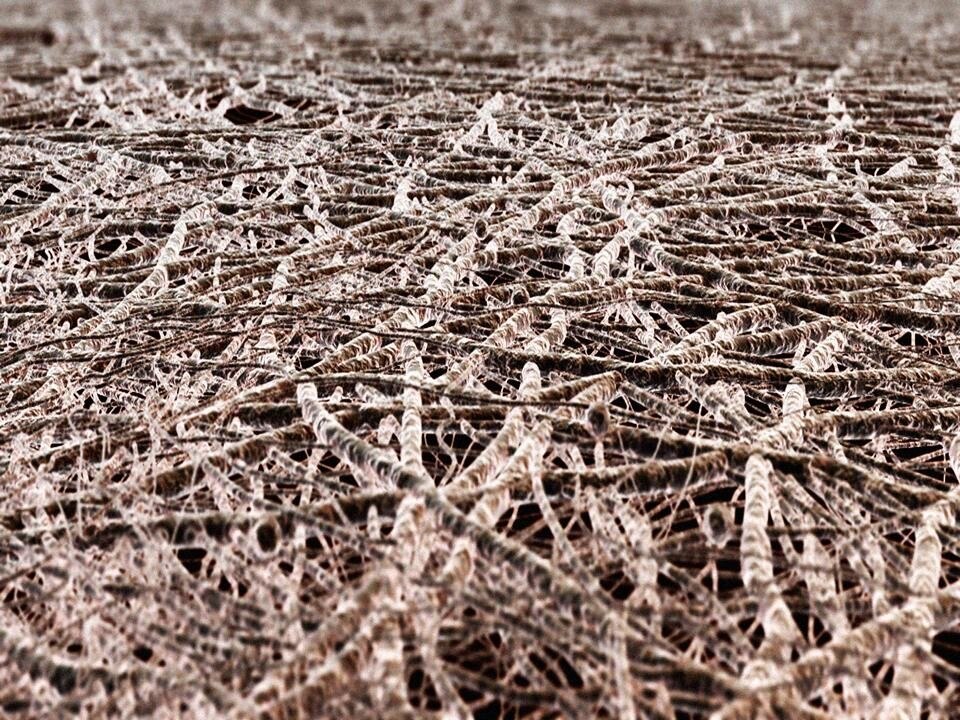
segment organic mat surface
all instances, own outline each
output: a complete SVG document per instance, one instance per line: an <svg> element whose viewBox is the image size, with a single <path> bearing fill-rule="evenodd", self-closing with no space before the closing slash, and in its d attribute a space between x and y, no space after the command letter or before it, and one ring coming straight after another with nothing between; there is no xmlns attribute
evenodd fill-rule
<svg viewBox="0 0 960 720"><path fill-rule="evenodd" d="M947 718L960 716L960 44L954 2L535 2L113 3L67 1L0 5L0 713L13 717L356 718Z"/></svg>

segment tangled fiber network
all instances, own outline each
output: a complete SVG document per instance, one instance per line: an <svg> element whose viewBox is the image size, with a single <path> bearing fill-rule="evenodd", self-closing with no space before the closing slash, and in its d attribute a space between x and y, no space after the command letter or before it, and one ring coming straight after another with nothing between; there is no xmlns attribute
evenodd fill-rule
<svg viewBox="0 0 960 720"><path fill-rule="evenodd" d="M960 718L960 43L954 3L715 1L126 3L9 0L0 13L0 713L10 717L397 718Z"/></svg>

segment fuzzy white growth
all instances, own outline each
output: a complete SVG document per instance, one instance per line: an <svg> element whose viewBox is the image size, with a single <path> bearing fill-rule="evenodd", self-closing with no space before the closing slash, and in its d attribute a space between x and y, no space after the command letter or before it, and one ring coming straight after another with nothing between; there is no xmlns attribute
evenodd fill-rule
<svg viewBox="0 0 960 720"><path fill-rule="evenodd" d="M527 434L520 446L512 456L500 475L494 479L493 485L474 506L468 515L469 519L484 527L492 527L509 505L511 485L518 480L529 481L538 470L545 450L548 436L548 428L545 423L541 423ZM443 569L441 579L455 592L463 588L472 573L475 561L476 549L475 544L470 538L460 538L455 542L452 552Z"/></svg>
<svg viewBox="0 0 960 720"><path fill-rule="evenodd" d="M577 577L583 581L592 584L588 579L590 575L582 565L564 529L550 503L542 482L542 472L539 462L527 464L534 499L538 506L545 523L553 538L555 550L564 564L572 567ZM541 457L546 448L548 425L544 423L533 432L532 436L538 438L536 457Z"/></svg>
<svg viewBox="0 0 960 720"><path fill-rule="evenodd" d="M398 471L401 467L384 452L357 443L355 437L344 428L319 402L316 387L308 383L297 386L297 400L304 420L310 427L320 442L324 443L337 450L342 459L357 470L360 477L370 477L381 488L397 487L398 483Z"/></svg>
<svg viewBox="0 0 960 720"><path fill-rule="evenodd" d="M919 625L925 625L932 614L940 616L942 625L948 625L960 618L960 584L955 583L936 593L935 597L916 599L860 625L843 637L832 641L823 647L809 650L797 661L784 667L770 679L763 689L759 689L744 703L732 704L716 717L735 717L736 713L758 701L761 696L769 694L769 689L786 684L793 684L807 688L819 686L828 674L839 670L855 674L861 672L863 663L869 663L881 654L894 648L899 638L911 637L911 631Z"/></svg>
<svg viewBox="0 0 960 720"><path fill-rule="evenodd" d="M771 492L769 478L772 468L767 460L757 455L750 455L745 471L745 502L741 543L741 557L743 584L749 592L758 597L764 597L772 590L773 575L770 543L766 533L766 527L771 505Z"/></svg>
<svg viewBox="0 0 960 720"><path fill-rule="evenodd" d="M777 447L792 448L800 446L803 441L803 425L808 404L804 383L794 378L788 384L783 394L782 405L782 417L780 422L776 427L763 431L760 435L760 442Z"/></svg>
<svg viewBox="0 0 960 720"><path fill-rule="evenodd" d="M169 281L169 266L178 260L185 241L189 225L201 221L210 215L212 205L204 203L196 206L184 212L176 223L174 229L162 247L154 267L150 274L127 295L107 312L81 326L84 333L92 333L106 324L121 322L128 317L134 304L141 299L165 289Z"/></svg>
<svg viewBox="0 0 960 720"><path fill-rule="evenodd" d="M593 277L600 282L604 282L610 278L611 267L619 255L624 244L624 239L622 234L618 233L615 237L606 244L597 255L594 260Z"/></svg>
<svg viewBox="0 0 960 720"><path fill-rule="evenodd" d="M660 610L661 602L657 589L658 562L655 557L655 548L650 521L646 515L618 499L611 498L617 520L623 529L623 534L632 552L632 557L628 565L627 572L636 589L629 599L629 604L635 606L645 606L652 609L656 612Z"/></svg>
<svg viewBox="0 0 960 720"><path fill-rule="evenodd" d="M894 678L890 691L878 710L877 717L899 720L916 720L920 717L923 699L933 692L932 682L929 671L925 669L924 658L930 653L932 637L936 630L934 614L919 605L915 614L907 615L912 622L904 639L895 652ZM941 573L941 557L942 547L936 527L948 519L941 508L934 507L925 511L915 534L915 545L909 580L910 598L906 605L916 604L921 600L935 597Z"/></svg>
<svg viewBox="0 0 960 720"><path fill-rule="evenodd" d="M673 347L648 362L683 362L692 358L687 357L697 347L715 339L719 340L730 339L737 335L771 325L777 318L776 308L771 304L763 304L750 309L737 311L728 314L720 312L716 318L690 334L683 336ZM670 316L664 309L661 314L666 318ZM682 326L676 326L675 331L682 332Z"/></svg>
<svg viewBox="0 0 960 720"><path fill-rule="evenodd" d="M809 533L803 537L803 553L801 559L804 579L810 595L811 612L822 619L825 627L832 637L841 637L847 634L851 628L850 623L837 590L831 566L831 559L823 545L815 535ZM844 704L848 712L853 715L859 715L870 703L869 690L861 677L851 676L841 679Z"/></svg>
<svg viewBox="0 0 960 720"><path fill-rule="evenodd" d="M371 471L385 483L396 487L399 483L399 470L407 470L426 483L419 456L420 434L411 442L411 427L419 425L419 393L414 385L414 394L407 395L405 416L401 429L401 445L415 445L403 452L407 459L399 465L373 447L361 443L347 431L319 404L315 386L308 384L298 386L297 397L304 419L312 428L318 439L329 444L349 463ZM361 625L360 635L368 634L373 642L367 678L377 689L373 699L379 708L405 707L408 703L404 690L402 642L399 627L394 613L402 612L404 605L401 594L401 575L388 565L381 568L378 589L370 601L373 606L387 608L389 613L374 621L376 613ZM422 498L417 495L410 495L405 498L397 512L397 520L392 534L397 538L399 551L405 557L406 575L417 576L426 557L417 550L420 528L426 513ZM408 354L408 377L415 383L422 382L422 370L415 347L409 342L405 349ZM329 673L335 673L341 664L343 649L324 666Z"/></svg>
<svg viewBox="0 0 960 720"><path fill-rule="evenodd" d="M423 434L421 414L422 402L420 390L426 380L421 357L413 341L405 340L402 344L402 352L408 358L403 395L404 410L400 430L400 464L412 473L426 478L427 474L423 464L421 442ZM391 536L395 539L402 556L406 574L416 576L427 561L428 554L424 549L428 544L423 536L423 529L426 512L423 499L416 495L406 495L398 508L396 522Z"/></svg>
<svg viewBox="0 0 960 720"><path fill-rule="evenodd" d="M0 223L0 238L8 242L18 242L24 233L32 231L51 221L58 213L72 202L116 180L127 165L127 160L122 154L114 153L109 155L105 161L97 165L95 169L83 176L79 181L45 200L35 209L23 215Z"/></svg>
<svg viewBox="0 0 960 720"><path fill-rule="evenodd" d="M268 351L265 361L275 361L277 357L275 351L278 347L278 341L274 330L270 327L276 318L269 312L264 315L261 324L263 328L256 348ZM289 259L285 259L278 265L268 299L268 306L273 307L280 304L283 292L289 285L289 275L291 267Z"/></svg>
<svg viewBox="0 0 960 720"><path fill-rule="evenodd" d="M960 435L955 435L951 440L947 449L947 452L949 465L954 474L954 479L960 483Z"/></svg>
<svg viewBox="0 0 960 720"><path fill-rule="evenodd" d="M798 631L788 607L784 601L774 578L771 545L766 529L773 499L770 477L773 470L768 460L755 454L748 458L745 471L745 501L740 550L742 579L745 588L757 601L764 632L764 638L758 659L748 664L743 673L744 679L751 683L763 683L776 673L777 664L787 661L798 636Z"/></svg>
<svg viewBox="0 0 960 720"><path fill-rule="evenodd" d="M414 472L425 473L422 461L421 452L422 423L420 413L422 406L420 388L425 384L425 375L422 360L416 347L412 341L406 340L402 343L401 351L407 360L403 398L404 409L400 433L400 462Z"/></svg>
<svg viewBox="0 0 960 720"><path fill-rule="evenodd" d="M490 485L471 510L468 517L482 526L491 527L505 510L509 502L511 485L517 477L527 479L538 473L547 445L550 429L548 423L542 422L525 434L517 450L507 457L506 450L521 434L523 414L518 407L512 416L508 416L509 430L507 423L487 449L496 448L488 454L485 450L473 465L449 487L448 491L461 486L482 482ZM442 578L450 582L455 591L462 589L473 570L476 549L473 541L468 538L459 538L455 543L452 552L443 569ZM529 398L539 389L541 380L539 368L534 363L527 363L524 367L520 394L522 398Z"/></svg>
<svg viewBox="0 0 960 720"><path fill-rule="evenodd" d="M931 278L924 284L920 293L921 297L914 303L916 308L940 311L952 308L960 296L958 289L958 282L960 282L960 262L955 261L948 266L944 272ZM955 364L960 365L960 339L955 332L946 332L945 337L948 350Z"/></svg>
<svg viewBox="0 0 960 720"><path fill-rule="evenodd" d="M520 437L523 423L523 411L519 408L515 408L509 411L500 430L471 464L462 472L457 475L446 487L447 492L466 487L472 487L485 485L507 461L510 455L510 448L516 444Z"/></svg>
<svg viewBox="0 0 960 720"><path fill-rule="evenodd" d="M620 720L633 720L636 716L633 694L633 682L630 675L629 658L627 651L626 640L619 624L612 624L608 632L610 645L608 652L612 660L613 676L616 690L615 701L615 709L616 717Z"/></svg>
<svg viewBox="0 0 960 720"><path fill-rule="evenodd" d="M486 130L490 143L496 147L505 146L505 141L499 131L494 115L504 109L504 96L498 92L485 101L477 112L478 119L463 135L458 138L454 144L454 150L462 153L464 145L475 144Z"/></svg>
<svg viewBox="0 0 960 720"><path fill-rule="evenodd" d="M693 397L720 422L731 423L743 428L749 427L755 424L745 409L742 388L738 393L734 386L721 380L706 387L681 371L676 374L677 384Z"/></svg>
<svg viewBox="0 0 960 720"><path fill-rule="evenodd" d="M510 346L516 338L525 334L540 311L524 308L514 313L489 335L485 344L491 348L501 348ZM445 376L439 380L437 384L446 384L449 390L456 387L472 377L483 362L489 350L485 348L473 351L468 357L452 366Z"/></svg>
<svg viewBox="0 0 960 720"><path fill-rule="evenodd" d="M551 348L562 344L566 336L567 328L567 322L566 313L562 310L554 310L551 315L551 322L549 328L526 344L525 351L532 354L538 354L546 352Z"/></svg>
<svg viewBox="0 0 960 720"><path fill-rule="evenodd" d="M444 257L435 264L424 284L427 288L422 305L416 308L405 306L398 309L369 332L362 333L340 346L326 357L320 368L335 368L347 361L379 348L381 344L380 334L397 329L414 327L425 321L431 315L426 308L428 304L449 294L458 280L469 270L473 262L473 251L475 247L476 235L469 235L461 241L450 248Z"/></svg>
<svg viewBox="0 0 960 720"><path fill-rule="evenodd" d="M854 194L853 199L866 208L871 219L879 233L893 233L902 232L902 228L888 208L872 201L859 192Z"/></svg>
<svg viewBox="0 0 960 720"><path fill-rule="evenodd" d="M808 372L823 372L834 362L834 358L846 347L847 339L845 335L839 331L832 331L824 340L817 344L810 354L795 363L795 369Z"/></svg>
<svg viewBox="0 0 960 720"><path fill-rule="evenodd" d="M413 206L409 198L409 193L413 188L412 184L408 178L404 177L399 183L395 195L393 205L393 211L399 213L405 213L409 212Z"/></svg>
<svg viewBox="0 0 960 720"><path fill-rule="evenodd" d="M469 708L460 696L437 654L437 646L440 622L438 618L434 618L432 622L424 622L417 627L416 631L420 638L419 649L423 657L425 668L436 688L438 696L444 708L441 720L470 720L473 716Z"/></svg>
<svg viewBox="0 0 960 720"><path fill-rule="evenodd" d="M915 157L909 156L892 165L882 176L889 179L901 179L909 176L918 163Z"/></svg>

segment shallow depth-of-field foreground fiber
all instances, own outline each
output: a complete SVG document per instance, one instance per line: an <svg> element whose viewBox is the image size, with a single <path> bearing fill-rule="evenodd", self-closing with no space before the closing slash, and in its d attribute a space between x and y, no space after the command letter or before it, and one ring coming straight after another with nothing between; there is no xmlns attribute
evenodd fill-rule
<svg viewBox="0 0 960 720"><path fill-rule="evenodd" d="M0 715L18 718L277 718L489 720L524 718L960 718L960 7L954 2L875 0L531 0L252 2L8 0L0 5Z"/></svg>

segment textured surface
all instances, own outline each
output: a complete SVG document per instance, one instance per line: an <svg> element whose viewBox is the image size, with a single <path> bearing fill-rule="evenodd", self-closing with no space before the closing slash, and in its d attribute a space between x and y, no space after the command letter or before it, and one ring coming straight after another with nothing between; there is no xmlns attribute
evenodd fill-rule
<svg viewBox="0 0 960 720"><path fill-rule="evenodd" d="M948 3L816 2L206 4L64 2L2 4L0 28L0 710L19 717L326 717L330 718L955 717L960 685L960 537L957 532L960 408L960 47Z"/></svg>

